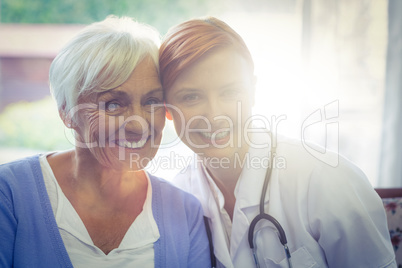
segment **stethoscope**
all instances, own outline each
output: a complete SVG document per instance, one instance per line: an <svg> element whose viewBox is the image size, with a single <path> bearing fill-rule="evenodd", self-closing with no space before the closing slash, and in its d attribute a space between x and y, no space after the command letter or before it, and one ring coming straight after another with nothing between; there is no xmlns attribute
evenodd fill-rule
<svg viewBox="0 0 402 268"><path fill-rule="evenodd" d="M257 268L261 268L259 262L257 255L257 249L254 242L255 242L254 237L255 233L254 232L256 224L262 220L266 220L272 223L278 232L278 237L280 241L284 248L285 253L288 265L289 268L292 268L291 255L289 249L287 245L287 240L286 235L284 230L280 224L275 218L270 215L265 213L264 208L264 203L267 189L270 178L271 178L273 162L275 152L275 148L271 145L270 165L266 173L262 190L261 194L260 205L259 203L260 212L252 221L249 228L248 235L249 246L253 253L254 260ZM211 261L211 265L213 268L216 267L216 259L213 247L211 230L206 217L204 219L207 231L207 234L210 246Z"/></svg>
<svg viewBox="0 0 402 268"><path fill-rule="evenodd" d="M267 189L270 178L271 178L273 162L275 152L275 148L271 145L270 165L266 173L262 190L261 195L259 207L260 208L260 212L252 221L250 225L248 233L248 237L249 245L253 253L254 260L257 268L260 268L259 261L257 255L257 250L254 242L254 232L256 224L262 220L266 220L270 222L274 225L278 232L278 236L281 244L283 245L289 268L292 268L291 255L289 249L287 245L287 240L286 235L284 230L280 224L275 218L270 215L265 213L264 208L264 203Z"/></svg>

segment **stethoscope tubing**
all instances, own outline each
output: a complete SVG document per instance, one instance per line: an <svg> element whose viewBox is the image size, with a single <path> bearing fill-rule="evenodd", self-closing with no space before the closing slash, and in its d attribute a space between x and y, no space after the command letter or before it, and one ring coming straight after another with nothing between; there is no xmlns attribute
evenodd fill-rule
<svg viewBox="0 0 402 268"><path fill-rule="evenodd" d="M271 177L274 163L273 163L276 151L275 147L271 146L270 157L270 165L267 171L264 179L264 183L262 189L259 207L260 212L252 221L249 227L248 236L248 240L251 251L252 250L255 263L258 268L260 267L257 256L256 252L256 248L254 244L254 231L256 226L259 221L263 220L267 220L272 223L278 232L278 237L280 241L284 248L285 254L287 259L288 267L293 268L292 264L290 251L287 245L287 240L286 235L284 230L278 221L272 216L266 213L264 209L265 198L269 181ZM217 262L214 254L214 250L212 240L212 235L208 220L205 216L204 218L205 226L206 226L207 234L210 246L211 260L211 265L213 268L216 267Z"/></svg>
<svg viewBox="0 0 402 268"><path fill-rule="evenodd" d="M254 233L255 227L258 222L262 220L267 220L274 225L278 232L278 237L280 241L284 248L289 268L292 268L291 256L290 251L287 245L287 240L286 235L284 230L278 221L272 216L266 213L264 208L265 198L270 178L271 179L274 162L276 152L275 147L271 145L270 158L270 165L267 171L264 179L264 183L262 189L259 207L260 212L252 221L249 228L248 235L248 240L250 248L253 252L253 256L255 261L256 266L259 267L258 259L256 253L254 242Z"/></svg>
<svg viewBox="0 0 402 268"><path fill-rule="evenodd" d="M263 213L256 216L251 223L249 228L249 232L248 239L250 248L253 249L254 247L253 239L255 226L260 220L265 219L271 222L279 232L279 239L282 245L288 244L287 243L287 239L284 231L282 227L278 221L275 218L268 214Z"/></svg>

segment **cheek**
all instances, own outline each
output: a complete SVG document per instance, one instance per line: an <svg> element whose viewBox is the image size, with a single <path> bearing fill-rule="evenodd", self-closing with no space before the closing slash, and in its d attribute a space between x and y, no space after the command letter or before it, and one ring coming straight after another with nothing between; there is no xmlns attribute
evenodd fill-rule
<svg viewBox="0 0 402 268"><path fill-rule="evenodd" d="M153 126L154 129L159 132L162 132L163 128L164 128L166 119L165 116L165 110L163 109L159 109L159 110L152 114L151 122Z"/></svg>
<svg viewBox="0 0 402 268"><path fill-rule="evenodd" d="M230 104L224 107L223 107L225 114L233 124L235 126L239 125L243 125L251 116L252 115L252 111L251 107L248 103L242 102L238 102Z"/></svg>
<svg viewBox="0 0 402 268"><path fill-rule="evenodd" d="M194 118L195 115L192 113L184 113L180 111L180 112L174 111L176 112L172 112L172 115L175 128L177 133L180 134L180 132L185 131L186 127L187 128L192 126L188 126L188 124L194 125L197 120L193 120L190 118Z"/></svg>
<svg viewBox="0 0 402 268"><path fill-rule="evenodd" d="M98 111L96 110L88 110L90 109L83 111L79 116L79 121L80 121L79 125L81 125L79 128L81 133L80 134L84 139L85 141L90 142L96 141L99 136L100 119L100 115Z"/></svg>
<svg viewBox="0 0 402 268"><path fill-rule="evenodd" d="M243 104L242 102L236 101L230 101L232 102L223 103L221 107L222 111L222 113L234 119L237 118L237 115L242 113L242 111L246 108Z"/></svg>
<svg viewBox="0 0 402 268"><path fill-rule="evenodd" d="M241 107L241 109L238 113L238 115L241 115L241 119L243 124L245 124L247 120L249 120L252 116L252 107L248 102L247 104L243 104Z"/></svg>
<svg viewBox="0 0 402 268"><path fill-rule="evenodd" d="M184 123L182 123L180 119L175 119L173 116L173 121L176 132L179 137L181 137L183 133L182 134L182 129L184 129Z"/></svg>
<svg viewBox="0 0 402 268"><path fill-rule="evenodd" d="M107 127L105 123L105 114L98 111L92 111L87 114L88 124L88 131L92 138L97 139L101 136L106 136L101 134L105 134L107 129L105 128Z"/></svg>

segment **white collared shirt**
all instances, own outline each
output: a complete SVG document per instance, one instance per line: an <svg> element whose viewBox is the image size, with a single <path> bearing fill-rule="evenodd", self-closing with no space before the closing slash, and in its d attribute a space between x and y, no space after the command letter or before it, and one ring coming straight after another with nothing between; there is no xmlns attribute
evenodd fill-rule
<svg viewBox="0 0 402 268"><path fill-rule="evenodd" d="M220 218L220 223L222 224L222 228L226 234L225 239L226 244L229 249L230 245L230 241L232 226L232 222L228 213L224 207L225 204L225 200L223 194L212 178L207 171L204 165L201 165L202 170L203 168L204 175L207 180L208 185L218 207L219 214Z"/></svg>
<svg viewBox="0 0 402 268"><path fill-rule="evenodd" d="M394 255L389 236L384 209L381 201L364 175L359 169L340 156L338 167L328 166L308 153L299 142L286 139L278 139L276 150L276 159L280 165L274 167L270 180L264 204L265 212L276 218L285 231L294 267L394 267ZM210 186L209 179L205 175L202 161L195 161L172 180L180 188L195 195L201 202L205 215L210 221L215 254L218 260L218 267L255 267L253 256L248 241L248 231L251 221L258 215L262 187L267 169L263 159L258 165L258 158L266 159L270 152L270 145L263 148L251 147L235 190L236 201L229 245L224 241L228 232L222 219L220 208L222 204L216 202L215 195L220 196L219 189ZM260 267L287 267L287 262L283 248L278 238L277 232L270 223L264 221L255 229L255 241ZM268 133L260 133L252 137L260 142L269 139Z"/></svg>
<svg viewBox="0 0 402 268"><path fill-rule="evenodd" d="M153 244L158 240L160 236L158 228L152 212L152 186L149 178L147 174L148 185L146 199L144 203L142 212L139 214L126 233L118 248L112 250L109 254L105 255L103 251L96 247L93 242L81 219L73 207L60 188L48 162L45 155L40 155L40 162L46 187L58 227L65 246L71 261L74 267L95 267L100 268L105 267L154 267L154 249Z"/></svg>

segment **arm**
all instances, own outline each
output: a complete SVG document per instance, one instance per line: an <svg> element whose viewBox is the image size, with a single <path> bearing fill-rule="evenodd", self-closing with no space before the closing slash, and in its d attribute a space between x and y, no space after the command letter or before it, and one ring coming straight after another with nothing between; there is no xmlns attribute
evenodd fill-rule
<svg viewBox="0 0 402 268"><path fill-rule="evenodd" d="M15 235L17 222L14 216L11 202L8 200L0 189L0 250L0 267L13 267L13 262Z"/></svg>
<svg viewBox="0 0 402 268"><path fill-rule="evenodd" d="M151 177L153 192L152 203L154 216L157 223L161 237L154 245L155 253L155 267L210 267L210 258L208 241L203 220L203 214L200 202L193 196L173 186L168 182Z"/></svg>
<svg viewBox="0 0 402 268"><path fill-rule="evenodd" d="M195 206L192 208L194 215L190 215L188 219L189 223L190 239L190 246L188 262L188 267L211 267L210 251L209 244L203 217L203 211L198 201Z"/></svg>
<svg viewBox="0 0 402 268"><path fill-rule="evenodd" d="M310 227L313 235L323 249L330 267L394 267L394 254L389 235L384 208L380 199L362 172L341 158L338 168L322 167L314 171L311 178L308 196L308 210Z"/></svg>

